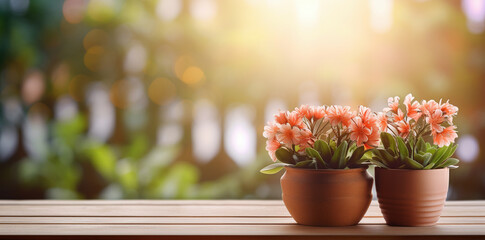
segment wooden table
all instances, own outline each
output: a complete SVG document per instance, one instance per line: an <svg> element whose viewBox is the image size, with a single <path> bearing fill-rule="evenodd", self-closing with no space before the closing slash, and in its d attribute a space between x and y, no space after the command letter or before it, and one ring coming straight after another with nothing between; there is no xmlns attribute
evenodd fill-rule
<svg viewBox="0 0 485 240"><path fill-rule="evenodd" d="M330 228L302 226L295 223L280 200L191 200L187 201L157 200L127 200L113 201L103 200L79 201L34 200L12 201L2 200L0 204L0 239L250 239L398 239L420 236L418 239L485 239L485 201L448 201L437 227L390 227L386 225L376 202L372 203L366 215L359 225L350 227Z"/></svg>

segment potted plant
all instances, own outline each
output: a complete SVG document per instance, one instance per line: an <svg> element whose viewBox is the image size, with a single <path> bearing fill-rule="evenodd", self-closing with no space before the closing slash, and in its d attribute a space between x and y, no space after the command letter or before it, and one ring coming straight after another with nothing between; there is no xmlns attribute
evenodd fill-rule
<svg viewBox="0 0 485 240"><path fill-rule="evenodd" d="M354 112L347 106L311 106L303 105L291 112L280 111L275 117L274 121L265 126L263 135L267 138L266 149L274 163L262 169L262 173L273 174L285 168L287 172L281 177L282 197L289 212L296 222L303 225L326 226L343 226L356 225L361 220L369 206L372 198L371 192L373 180L366 170L368 166L361 164L367 160L363 157L369 149L378 145L379 135L376 115L368 108L361 106L358 113Z"/></svg>
<svg viewBox="0 0 485 240"><path fill-rule="evenodd" d="M457 135L453 122L453 118L459 109L448 102L424 101L420 104L408 93L403 102L405 107L399 106L399 97L389 98L388 102L389 107L378 113L378 121L380 128L382 146L372 150L374 155L370 161L377 166L375 170L376 188L379 204L383 215L388 225L409 226L428 226L436 224L439 218L447 196L449 176L449 168L455 168L459 160L451 157L458 146L453 143Z"/></svg>

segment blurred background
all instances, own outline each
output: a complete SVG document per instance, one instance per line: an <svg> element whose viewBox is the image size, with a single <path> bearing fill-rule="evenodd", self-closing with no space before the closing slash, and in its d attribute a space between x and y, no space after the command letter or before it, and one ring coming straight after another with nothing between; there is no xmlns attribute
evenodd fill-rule
<svg viewBox="0 0 485 240"><path fill-rule="evenodd" d="M71 199L109 199L128 198L167 199L277 199L281 196L279 181L281 174L263 176L258 169L272 162L264 149L263 126L278 109L291 109L302 104L368 105L375 111L381 111L390 96L412 93L419 99L448 99L460 108L456 122L459 133L457 157L461 159L460 168L451 171L449 199L485 199L485 129L485 0L442 1L368 0L364 1L296 0L288 1L266 0L65 0L34 1L24 0L0 0L0 199L50 198Z"/></svg>

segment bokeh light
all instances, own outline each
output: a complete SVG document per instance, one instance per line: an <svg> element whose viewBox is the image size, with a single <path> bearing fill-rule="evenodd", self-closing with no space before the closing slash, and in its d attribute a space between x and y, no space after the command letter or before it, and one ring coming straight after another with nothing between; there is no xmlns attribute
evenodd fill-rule
<svg viewBox="0 0 485 240"><path fill-rule="evenodd" d="M204 81L205 77L204 73L199 67L193 66L189 66L191 67L186 68L182 75L182 76L181 80L185 83L191 86L195 85L203 81Z"/></svg>
<svg viewBox="0 0 485 240"><path fill-rule="evenodd" d="M39 71L38 70L34 70L26 76L22 86L22 97L25 102L29 104L31 104L37 101L41 98L44 93L45 89L45 85L44 78L43 74Z"/></svg>
<svg viewBox="0 0 485 240"><path fill-rule="evenodd" d="M202 99L197 101L194 105L194 120L192 126L192 137L193 153L194 157L203 163L206 163L213 159L218 152L221 144L221 130L218 110L210 101L206 99Z"/></svg>
<svg viewBox="0 0 485 240"><path fill-rule="evenodd" d="M81 22L82 21L84 17L84 13L87 5L87 1L85 0L66 0L63 5L63 14L66 21L72 24L76 24Z"/></svg>
<svg viewBox="0 0 485 240"><path fill-rule="evenodd" d="M156 7L156 13L158 17L162 20L166 21L170 21L173 20L178 16L182 9L182 1L180 0L159 0Z"/></svg>
<svg viewBox="0 0 485 240"><path fill-rule="evenodd" d="M457 145L458 143L458 149L457 147L456 153L459 159L465 162L470 162L475 160L478 156L480 151L479 144L476 138L472 135L462 135L458 140Z"/></svg>
<svg viewBox="0 0 485 240"><path fill-rule="evenodd" d="M175 85L169 80L165 78L155 78L157 79L153 80L148 89L148 95L151 100L155 103L159 105L163 105L175 98L177 93Z"/></svg>
<svg viewBox="0 0 485 240"><path fill-rule="evenodd" d="M256 130L253 124L254 118L254 109L248 106L239 106L229 110L225 118L224 131L224 144L225 150L232 159L240 166L248 165L251 161L255 159L256 153Z"/></svg>

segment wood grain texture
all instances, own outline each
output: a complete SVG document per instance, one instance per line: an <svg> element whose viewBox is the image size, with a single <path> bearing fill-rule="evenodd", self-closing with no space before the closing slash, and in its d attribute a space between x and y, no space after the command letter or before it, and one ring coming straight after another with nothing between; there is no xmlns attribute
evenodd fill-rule
<svg viewBox="0 0 485 240"><path fill-rule="evenodd" d="M356 239L400 239L419 236L420 239L473 239L485 239L485 201L465 201L447 202L441 218L436 227L391 227L386 225L377 203L373 202L361 223L356 226L336 228L329 228L302 226L295 223L280 200L186 200L182 201L170 200L119 200L107 201L23 200L18 201L0 200L0 239L62 239L67 236L71 239L162 239L208 239Z"/></svg>

